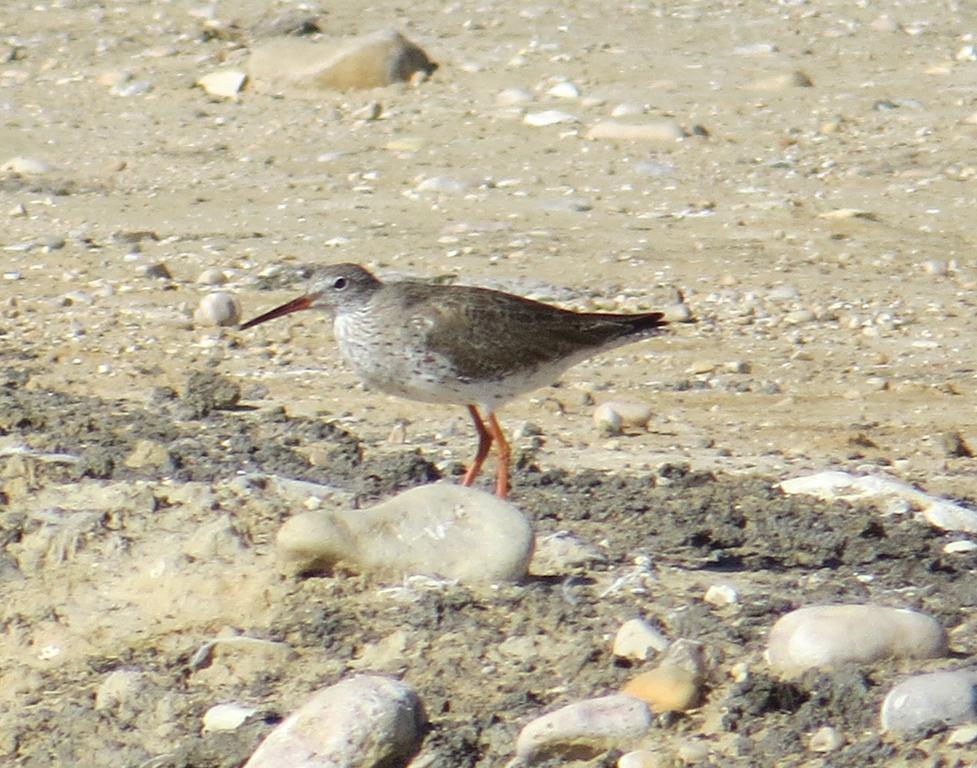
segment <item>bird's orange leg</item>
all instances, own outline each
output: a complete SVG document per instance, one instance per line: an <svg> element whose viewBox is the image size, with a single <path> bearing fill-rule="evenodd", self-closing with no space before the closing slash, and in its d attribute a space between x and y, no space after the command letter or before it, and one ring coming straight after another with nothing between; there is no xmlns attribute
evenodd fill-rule
<svg viewBox="0 0 977 768"><path fill-rule="evenodd" d="M471 415L479 439L477 452L472 464L466 472L462 480L462 485L471 486L479 473L492 445L493 435L486 428L475 405L467 405L468 410ZM494 421L494 415L490 418Z"/></svg>
<svg viewBox="0 0 977 768"><path fill-rule="evenodd" d="M489 421L489 437L496 442L498 457L496 484L496 496L501 499L505 499L508 495L509 489L509 477L511 450L494 413L488 413Z"/></svg>

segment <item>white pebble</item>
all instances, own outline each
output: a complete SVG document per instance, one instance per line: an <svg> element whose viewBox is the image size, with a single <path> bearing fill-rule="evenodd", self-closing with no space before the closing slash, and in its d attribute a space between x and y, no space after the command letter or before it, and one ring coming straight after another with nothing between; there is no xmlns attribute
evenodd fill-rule
<svg viewBox="0 0 977 768"><path fill-rule="evenodd" d="M515 106L527 103L533 101L533 95L527 90L519 88L506 88L498 93L495 98L495 101L498 106Z"/></svg>
<svg viewBox="0 0 977 768"><path fill-rule="evenodd" d="M974 552L977 548L977 543L969 540L962 540L948 543L943 547L943 551L948 554L964 554Z"/></svg>
<svg viewBox="0 0 977 768"><path fill-rule="evenodd" d="M645 703L630 696L620 694L575 702L534 720L522 729L516 743L516 763L529 763L540 759L571 755L576 759L586 756L593 756L609 748L625 749L639 741L653 725L652 713Z"/></svg>
<svg viewBox="0 0 977 768"><path fill-rule="evenodd" d="M825 726L820 728L812 734L809 740L808 745L809 750L813 752L824 753L835 751L845 744L844 736L835 728L829 726Z"/></svg>
<svg viewBox="0 0 977 768"><path fill-rule="evenodd" d="M723 607L735 604L739 602L739 593L732 585L726 584L712 584L706 591L703 598L706 603L718 607Z"/></svg>
<svg viewBox="0 0 977 768"><path fill-rule="evenodd" d="M466 182L452 177L436 176L423 179L415 188L417 192L433 192L449 194L459 194L465 192L469 186Z"/></svg>
<svg viewBox="0 0 977 768"><path fill-rule="evenodd" d="M643 141L666 142L675 141L685 137L685 131L676 123L672 121L662 121L634 124L611 121L602 121L593 125L587 133L588 138L596 140L600 139L626 141Z"/></svg>
<svg viewBox="0 0 977 768"><path fill-rule="evenodd" d="M635 618L627 621L622 624L615 636L612 652L616 657L642 661L647 660L668 647L669 641L661 632L643 619Z"/></svg>
<svg viewBox="0 0 977 768"><path fill-rule="evenodd" d="M604 434L613 435L620 434L625 427L644 428L653 416L652 410L647 404L635 401L608 401L598 406L594 411L593 418L594 424Z"/></svg>
<svg viewBox="0 0 977 768"><path fill-rule="evenodd" d="M951 745L958 746L968 745L977 741L977 723L960 726L954 729L947 737L947 743Z"/></svg>
<svg viewBox="0 0 977 768"><path fill-rule="evenodd" d="M923 262L922 267L927 274L935 276L946 276L948 273L948 266L947 262L942 260L933 259Z"/></svg>
<svg viewBox="0 0 977 768"><path fill-rule="evenodd" d="M909 610L867 604L863 605L834 605L814 606L798 609L780 618L769 632L766 659L774 671L786 675L798 674L810 668L827 668L849 662L869 663L886 658L929 658L945 656L947 649L947 637L942 627L932 617Z"/></svg>
<svg viewBox="0 0 977 768"><path fill-rule="evenodd" d="M213 706L207 710L203 717L203 732L227 731L237 729L252 715L256 712L256 708L232 703L226 703Z"/></svg>
<svg viewBox="0 0 977 768"><path fill-rule="evenodd" d="M556 98L569 99L577 99L580 95L579 89L571 82L565 81L558 83L549 89L546 94Z"/></svg>
<svg viewBox="0 0 977 768"><path fill-rule="evenodd" d="M936 721L950 725L977 722L977 671L970 669L953 671L943 671L913 676L895 686L884 699L880 715L882 730L892 732L911 731L926 723Z"/></svg>
<svg viewBox="0 0 977 768"><path fill-rule="evenodd" d="M195 326L208 326L225 327L237 325L241 319L241 305L236 296L226 291L217 291L208 294L202 298L193 317Z"/></svg>
<svg viewBox="0 0 977 768"><path fill-rule="evenodd" d="M332 568L338 561L360 570L400 577L406 574L416 574L481 584L520 580L526 575L533 548L533 533L527 518L516 507L483 491L448 483L439 483L411 489L372 508L308 512L294 516L281 527L277 537L277 547L287 571L301 571Z"/></svg>
<svg viewBox="0 0 977 768"><path fill-rule="evenodd" d="M227 277L223 270L214 268L204 270L198 277L196 282L199 284L213 286L219 286L227 283Z"/></svg>
<svg viewBox="0 0 977 768"><path fill-rule="evenodd" d="M245 768L366 768L382 765L404 765L415 752L421 739L424 719L420 700L412 689L399 681L375 675L363 675L350 678L317 692L270 733L246 763Z"/></svg>
<svg viewBox="0 0 977 768"><path fill-rule="evenodd" d="M545 110L547 111L527 113L522 121L526 124L535 127L543 127L561 124L573 123L578 121L577 117L568 113L557 110Z"/></svg>
<svg viewBox="0 0 977 768"><path fill-rule="evenodd" d="M635 102L623 102L615 106L611 111L611 116L615 118L627 117L631 117L643 114L647 111L645 105Z"/></svg>
<svg viewBox="0 0 977 768"><path fill-rule="evenodd" d="M795 325L807 323L814 321L817 317L813 311L806 309L799 309L787 313L784 317L784 322L789 325Z"/></svg>
<svg viewBox="0 0 977 768"><path fill-rule="evenodd" d="M211 96L230 99L237 99L238 95L245 83L247 76L244 72L235 70L226 70L206 74L195 83Z"/></svg>
<svg viewBox="0 0 977 768"><path fill-rule="evenodd" d="M0 166L0 172L22 175L38 175L47 173L52 170L52 166L44 160L29 157L17 156L9 159Z"/></svg>
<svg viewBox="0 0 977 768"><path fill-rule="evenodd" d="M623 754L618 760L616 768L660 768L664 763L660 755L649 750L641 749Z"/></svg>

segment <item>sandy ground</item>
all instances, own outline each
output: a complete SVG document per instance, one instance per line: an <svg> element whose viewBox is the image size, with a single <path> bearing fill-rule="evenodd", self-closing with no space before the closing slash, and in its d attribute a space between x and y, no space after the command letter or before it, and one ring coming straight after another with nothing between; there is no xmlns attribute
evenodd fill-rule
<svg viewBox="0 0 977 768"><path fill-rule="evenodd" d="M703 713L663 723L662 740L705 738L717 764L824 764L804 747L818 713L737 706L728 668L738 660L756 661L771 619L792 606L828 599L919 605L941 617L966 656L973 562L941 559L942 535L893 523L885 555L797 558L810 541L775 537L770 562L749 554L758 542L669 543L668 527L637 518L632 498L668 463L717 474L707 482L669 485L666 522L688 535L745 496L756 515L790 529L817 505L782 501L770 483L811 470L883 471L959 500L977 499L970 444L977 445L973 300L977 113L977 15L965 3L642 3L331 5L318 16L323 31L340 36L395 26L425 48L441 68L422 84L298 99L243 91L238 101L211 98L193 84L208 71L245 67L254 21L294 6L242 4L12 2L0 8L0 164L19 155L51 165L43 174L0 174L3 387L5 590L0 754L16 765L238 765L274 721L318 686L352 670L370 647L400 649L376 665L417 685L434 723L426 748L443 766L501 765L521 724L541 709L614 689L629 673L609 660L607 635L633 614L653 617L668 633L713 643L713 692ZM248 318L297 293L303 266L358 261L383 274L439 277L512 290L577 308L636 311L672 303L680 292L700 322L580 365L557 386L520 399L501 413L525 457L514 497L544 531L565 529L605 546L611 570L645 552L661 564L660 591L603 599L599 576L585 574L573 601L546 579L496 594L421 590L402 605L365 577L280 580L271 564L271 539L289 509L263 505L226 484L255 470L336 484L366 500L459 468L475 444L462 409L419 406L362 389L338 359L324 318L308 315L247 332L194 328L190 314L208 289L196 281L207 268L225 270ZM804 692L847 689L862 674L865 706L847 713L824 704L851 744L832 766L918 758L942 750L939 733L918 744L878 742L871 713L900 667L810 682ZM88 504L103 511L24 563L25 544L58 500L41 495L84 476L118 484L119 501ZM194 650L226 628L291 644L299 659L202 679L189 663ZM593 403L614 399L648 401L656 412L648 430L607 439L591 423ZM193 413L187 378L199 370L220 373L244 391L239 410ZM125 667L146 673L145 697L123 714L95 709L92 695L108 672ZM247 700L269 716L230 734L199 734L202 711L222 700ZM586 138L617 109L621 121L678 125L684 139L619 142ZM704 566L733 558L744 610L721 615L702 605L702 590L721 577ZM554 644L529 658L497 655L505 638L547 632ZM23 447L84 457L78 466L11 455ZM140 438L168 448L167 460L126 461ZM343 459L327 421L349 432L364 460ZM545 127L526 125L524 115L553 109L574 120ZM172 550L175 571L142 573L140 563ZM525 89L533 100L513 107L497 98L505 89ZM848 510L839 529L856 530L875 513ZM564 80L578 88L578 99L548 95ZM213 533L206 546L186 543L199 528ZM621 479L596 482L587 470L609 470ZM555 476L564 500L547 495Z"/></svg>

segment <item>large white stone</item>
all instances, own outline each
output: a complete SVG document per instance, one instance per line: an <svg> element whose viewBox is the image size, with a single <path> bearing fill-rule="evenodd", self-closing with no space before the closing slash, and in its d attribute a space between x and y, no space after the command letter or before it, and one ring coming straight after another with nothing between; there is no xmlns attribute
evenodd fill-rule
<svg viewBox="0 0 977 768"><path fill-rule="evenodd" d="M937 722L952 725L977 721L977 670L965 669L954 671L943 671L913 676L896 685L888 694L882 704L880 719L883 731L902 732L912 730L927 723Z"/></svg>
<svg viewBox="0 0 977 768"><path fill-rule="evenodd" d="M780 618L770 631L765 657L774 671L787 675L798 674L810 668L826 668L849 662L871 662L887 657L910 658L931 658L946 655L947 639L944 629L932 618L912 610L869 605L832 605L812 606L796 610Z"/></svg>
<svg viewBox="0 0 977 768"><path fill-rule="evenodd" d="M415 692L405 684L389 678L372 675L354 676L321 690L288 717L269 734L245 764L245 768L370 768L389 765L405 765L419 747L425 718L420 701Z"/></svg>
<svg viewBox="0 0 977 768"><path fill-rule="evenodd" d="M527 765L546 758L561 756L577 758L592 756L608 748L626 749L635 745L654 723L652 713L645 703L633 697L619 694L576 702L533 720L523 728L517 740L515 757L510 766Z"/></svg>
<svg viewBox="0 0 977 768"><path fill-rule="evenodd" d="M515 581L525 577L533 550L534 537L530 524L522 512L512 505L482 491L450 483L440 483L412 489L367 510L321 510L297 515L286 522L280 530L277 539L278 551L288 571L328 570L339 564L356 570L400 577L406 574L427 575L471 584Z"/></svg>

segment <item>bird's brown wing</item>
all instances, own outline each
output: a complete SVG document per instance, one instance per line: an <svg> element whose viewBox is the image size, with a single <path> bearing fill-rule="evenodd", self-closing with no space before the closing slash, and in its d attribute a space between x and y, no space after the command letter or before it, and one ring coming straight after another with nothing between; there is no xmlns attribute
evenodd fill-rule
<svg viewBox="0 0 977 768"><path fill-rule="evenodd" d="M413 296L409 290L405 295L406 321L423 331L426 349L449 360L460 379L498 379L508 375L531 370L598 351L631 334L644 331L646 327L635 323L636 317L648 319L653 315L582 314L515 296L485 289L449 286L435 295L422 291Z"/></svg>

